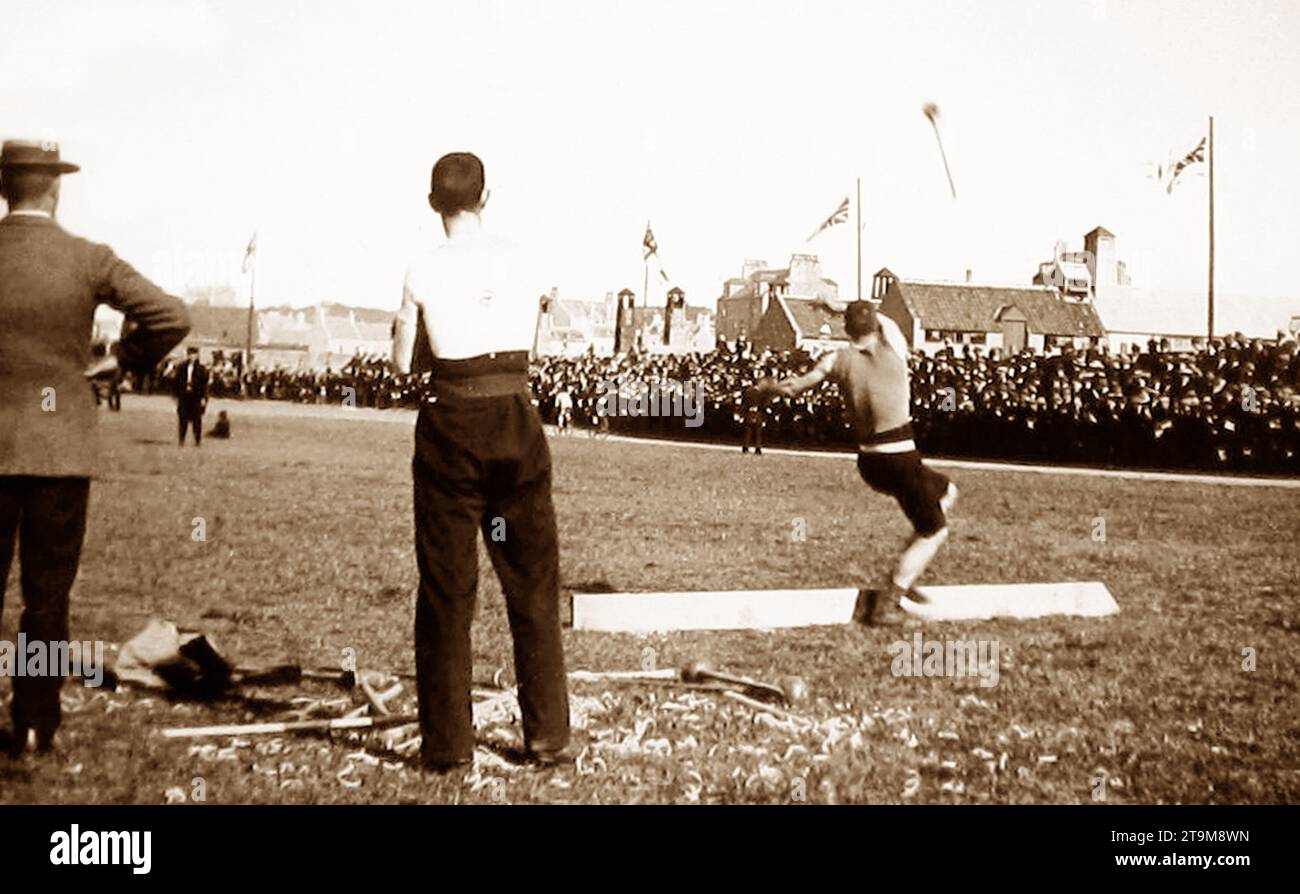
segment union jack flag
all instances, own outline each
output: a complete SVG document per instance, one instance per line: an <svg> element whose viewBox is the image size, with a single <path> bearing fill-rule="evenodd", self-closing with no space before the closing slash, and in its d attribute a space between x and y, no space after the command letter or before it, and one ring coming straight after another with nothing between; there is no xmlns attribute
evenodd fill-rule
<svg viewBox="0 0 1300 894"><path fill-rule="evenodd" d="M846 223L848 221L850 208L850 199L846 196L837 208L818 228L806 241L811 241L819 235L823 231L835 225Z"/></svg>
<svg viewBox="0 0 1300 894"><path fill-rule="evenodd" d="M657 245L649 221L647 227L643 241L644 255L644 259L648 260L650 256L657 254Z"/></svg>
<svg viewBox="0 0 1300 894"><path fill-rule="evenodd" d="M1184 157L1165 168L1157 168L1158 179L1167 179L1166 192L1170 194L1184 170L1196 163L1204 163L1206 159L1206 146L1207 140L1203 137L1196 147Z"/></svg>
<svg viewBox="0 0 1300 894"><path fill-rule="evenodd" d="M242 272L248 273L254 262L257 249L257 234L255 232L248 243L242 264Z"/></svg>

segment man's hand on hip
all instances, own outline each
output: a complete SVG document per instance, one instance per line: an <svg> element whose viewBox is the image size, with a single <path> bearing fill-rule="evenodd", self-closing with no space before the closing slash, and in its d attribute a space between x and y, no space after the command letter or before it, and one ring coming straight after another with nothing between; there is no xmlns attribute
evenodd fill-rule
<svg viewBox="0 0 1300 894"><path fill-rule="evenodd" d="M118 359L115 355L110 353L104 357L97 360L87 367L83 375L88 379L92 380L113 373L119 369Z"/></svg>

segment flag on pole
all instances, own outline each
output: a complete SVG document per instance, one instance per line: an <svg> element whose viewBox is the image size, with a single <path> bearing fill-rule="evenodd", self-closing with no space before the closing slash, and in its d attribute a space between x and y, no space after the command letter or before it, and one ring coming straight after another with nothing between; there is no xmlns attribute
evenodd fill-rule
<svg viewBox="0 0 1300 894"><path fill-rule="evenodd" d="M1185 170L1192 165L1206 162L1206 148L1207 140L1203 137L1196 147L1181 159L1169 165L1157 168L1157 179L1163 181L1167 180L1166 189L1167 194L1171 194L1174 187Z"/></svg>
<svg viewBox="0 0 1300 894"><path fill-rule="evenodd" d="M846 196L837 208L827 219L822 222L818 228L806 241L810 242L825 230L833 226L848 222L850 207L850 199Z"/></svg>
<svg viewBox="0 0 1300 894"><path fill-rule="evenodd" d="M656 255L658 250L656 241L651 229L650 223L648 222L643 242L644 256L644 260L648 260L652 255Z"/></svg>
<svg viewBox="0 0 1300 894"><path fill-rule="evenodd" d="M255 231L247 246L242 265L242 272L249 273L255 259L257 235Z"/></svg>
<svg viewBox="0 0 1300 894"><path fill-rule="evenodd" d="M655 256L660 262L659 273L664 282L670 282L671 281L662 266L662 262L658 255L658 247L649 222L643 240L644 260L648 261L651 256Z"/></svg>

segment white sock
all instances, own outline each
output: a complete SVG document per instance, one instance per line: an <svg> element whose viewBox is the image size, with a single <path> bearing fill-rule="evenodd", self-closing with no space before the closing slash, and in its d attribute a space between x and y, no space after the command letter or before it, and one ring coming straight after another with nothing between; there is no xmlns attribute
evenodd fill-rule
<svg viewBox="0 0 1300 894"><path fill-rule="evenodd" d="M891 579L891 584L906 593L926 569L948 537L948 529L945 527L932 535L926 536L917 535L911 540L899 557Z"/></svg>

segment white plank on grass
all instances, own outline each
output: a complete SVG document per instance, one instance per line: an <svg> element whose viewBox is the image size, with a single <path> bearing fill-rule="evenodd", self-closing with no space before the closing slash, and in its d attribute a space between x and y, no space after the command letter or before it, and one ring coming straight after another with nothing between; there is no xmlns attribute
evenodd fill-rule
<svg viewBox="0 0 1300 894"><path fill-rule="evenodd" d="M843 623L851 617L857 590L843 589L785 590L587 594L573 594L573 628L614 632L649 632L670 630L779 628Z"/></svg>
<svg viewBox="0 0 1300 894"><path fill-rule="evenodd" d="M784 589L770 590L581 594L573 594L573 628L583 630L637 633L688 630L770 629L839 624L849 621L856 599L857 589ZM1060 615L1096 617L1117 613L1120 608L1101 582L1063 582L1053 583L932 586L917 588L929 601L923 605L904 601L904 608L926 620L955 620L1003 617L1020 619Z"/></svg>
<svg viewBox="0 0 1300 894"><path fill-rule="evenodd" d="M1080 582L1026 583L1022 584L918 586L916 592L930 600L926 603L902 602L906 610L924 619L953 620L1003 618L1026 619L1058 615L1063 616L1098 617L1119 613L1119 606L1103 583L1095 581Z"/></svg>

